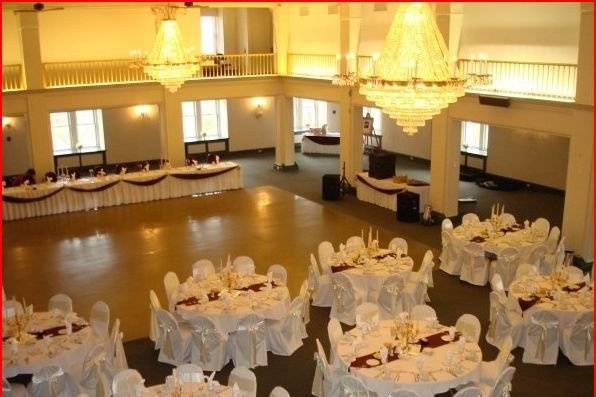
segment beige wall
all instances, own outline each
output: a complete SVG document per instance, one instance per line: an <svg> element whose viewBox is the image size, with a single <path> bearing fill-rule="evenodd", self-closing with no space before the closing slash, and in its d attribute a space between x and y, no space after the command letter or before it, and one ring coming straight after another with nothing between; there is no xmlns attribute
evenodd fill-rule
<svg viewBox="0 0 596 397"><path fill-rule="evenodd" d="M230 151L237 151L264 148L270 148L275 146L275 104L273 97L261 97L257 98L250 98L228 99L228 129L230 141ZM255 109L257 100L263 104L263 115L259 118L255 117Z"/></svg>
<svg viewBox="0 0 596 397"><path fill-rule="evenodd" d="M382 144L384 149L395 152L424 159L430 159L431 155L431 122L427 121L426 125L418 130L418 133L412 136L405 135L401 128L396 124L394 120L383 114L382 119L382 127L383 139Z"/></svg>
<svg viewBox="0 0 596 397"><path fill-rule="evenodd" d="M340 132L340 104L336 102L327 102L327 130L333 132Z"/></svg>
<svg viewBox="0 0 596 397"><path fill-rule="evenodd" d="M33 167L29 149L30 141L28 131L26 118L23 116L16 116L12 117L7 117L7 121L11 126L11 128L3 127L2 136L2 175L14 175L23 173L28 169ZM8 140L10 136L10 141Z"/></svg>
<svg viewBox="0 0 596 397"><path fill-rule="evenodd" d="M13 11L2 11L2 65L13 64L21 64L23 59L17 18Z"/></svg>
<svg viewBox="0 0 596 397"><path fill-rule="evenodd" d="M273 50L273 37L272 14L270 10L266 8L247 8L247 15L248 47L248 53L271 53Z"/></svg>
<svg viewBox="0 0 596 397"><path fill-rule="evenodd" d="M290 5L289 23L290 27L289 50L290 53L316 54L335 54L339 53L339 14L328 15L328 4L304 3L299 4ZM300 8L307 7L310 14L307 16L300 16Z"/></svg>

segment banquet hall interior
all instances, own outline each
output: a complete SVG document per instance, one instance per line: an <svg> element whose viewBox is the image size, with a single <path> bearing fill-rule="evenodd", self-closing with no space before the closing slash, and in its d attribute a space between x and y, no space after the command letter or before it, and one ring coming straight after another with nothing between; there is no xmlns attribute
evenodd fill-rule
<svg viewBox="0 0 596 397"><path fill-rule="evenodd" d="M3 397L152 396L301 397L420 397L593 396L593 356L593 155L594 19L592 2L428 3L354 2L2 2L2 353Z"/></svg>

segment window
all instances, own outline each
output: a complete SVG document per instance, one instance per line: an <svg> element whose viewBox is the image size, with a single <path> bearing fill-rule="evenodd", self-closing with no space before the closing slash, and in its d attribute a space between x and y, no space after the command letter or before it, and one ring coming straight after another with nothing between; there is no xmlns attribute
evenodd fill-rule
<svg viewBox="0 0 596 397"><path fill-rule="evenodd" d="M203 101L182 102L183 131L185 141L193 141L205 139L216 139L228 137L227 100L201 100Z"/></svg>
<svg viewBox="0 0 596 397"><path fill-rule="evenodd" d="M462 121L461 126L461 150L467 152L487 155L488 144L489 126L486 124L482 124L469 121Z"/></svg>
<svg viewBox="0 0 596 397"><path fill-rule="evenodd" d="M215 54L223 52L221 44L223 40L219 38L220 34L219 23L217 16L205 15L207 16L201 16L201 52L204 54Z"/></svg>
<svg viewBox="0 0 596 397"><path fill-rule="evenodd" d="M382 135L382 113L380 109L379 108L371 107L363 107L363 117L365 117L368 113L373 119L373 124L374 130L376 135Z"/></svg>
<svg viewBox="0 0 596 397"><path fill-rule="evenodd" d="M327 102L301 98L294 98L293 102L294 106L294 131L306 131L312 128L320 128L325 124L327 124Z"/></svg>
<svg viewBox="0 0 596 397"><path fill-rule="evenodd" d="M54 155L59 154L75 153L79 152L79 146L81 152L85 152L105 150L102 114L101 108L93 110L83 110L68 112L60 112L50 113L50 123Z"/></svg>

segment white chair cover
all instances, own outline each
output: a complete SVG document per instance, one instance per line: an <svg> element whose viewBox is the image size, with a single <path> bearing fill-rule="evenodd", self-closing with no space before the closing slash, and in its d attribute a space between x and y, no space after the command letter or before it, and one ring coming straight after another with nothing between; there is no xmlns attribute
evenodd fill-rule
<svg viewBox="0 0 596 397"><path fill-rule="evenodd" d="M522 359L523 363L546 364L556 364L559 350L559 318L552 313L544 310L537 310L531 314L529 323L527 323L524 346L524 353Z"/></svg>
<svg viewBox="0 0 596 397"><path fill-rule="evenodd" d="M444 218L441 224L441 230L444 231L453 230L453 224L450 218Z"/></svg>
<svg viewBox="0 0 596 397"><path fill-rule="evenodd" d="M112 391L114 397L136 397L143 394L140 392L145 389L144 385L144 381L139 372L133 369L126 369L116 374L112 382Z"/></svg>
<svg viewBox="0 0 596 397"><path fill-rule="evenodd" d="M432 272L434 268L434 264L433 260L434 256L430 249L426 251L422 261L421 267L418 272L426 277L424 281L429 287L434 288L434 283L433 276Z"/></svg>
<svg viewBox="0 0 596 397"><path fill-rule="evenodd" d="M60 311L64 314L72 313L73 309L72 299L68 295L64 294L56 294L49 299L48 306L48 311L52 311L56 310Z"/></svg>
<svg viewBox="0 0 596 397"><path fill-rule="evenodd" d="M394 237L390 242L388 248L393 251L395 252L399 251L403 254L407 255L408 253L408 244L406 240L405 239L398 237Z"/></svg>
<svg viewBox="0 0 596 397"><path fill-rule="evenodd" d="M478 343L479 341L481 330L481 326L480 322L477 317L472 314L462 314L458 319L455 326L457 331L459 331L468 341Z"/></svg>
<svg viewBox="0 0 596 397"><path fill-rule="evenodd" d="M330 342L330 359L332 364L335 364L338 357L337 354L337 348L338 344L343 336L343 331L340 323L337 319L331 318L328 323L327 329L328 333L328 337Z"/></svg>
<svg viewBox="0 0 596 397"><path fill-rule="evenodd" d="M236 384L243 393L243 397L256 397L257 393L257 380L255 375L249 368L243 367L235 367L231 372L228 378L228 386L232 387Z"/></svg>
<svg viewBox="0 0 596 397"><path fill-rule="evenodd" d="M510 226L515 224L516 223L516 219L515 218L512 214L508 213L502 213L500 217L500 221L503 226Z"/></svg>
<svg viewBox="0 0 596 397"><path fill-rule="evenodd" d="M549 233L550 225L549 221L544 218L538 218L532 223L531 228L533 233L537 236L542 236L545 238L547 237Z"/></svg>
<svg viewBox="0 0 596 397"><path fill-rule="evenodd" d="M504 297L506 296L505 293L504 285L501 277L499 273L495 273L492 277L490 281L491 288L493 292L497 292L498 293Z"/></svg>
<svg viewBox="0 0 596 397"><path fill-rule="evenodd" d="M491 273L500 275L503 285L505 291L508 291L510 283L515 279L517 268L519 264L519 251L513 247L507 247L498 254L497 260L491 263Z"/></svg>
<svg viewBox="0 0 596 397"><path fill-rule="evenodd" d="M378 301L381 311L381 317L384 319L395 318L400 313L404 311L402 299L402 293L405 287L405 281L402 275L397 274L389 277L383 282L379 295Z"/></svg>
<svg viewBox="0 0 596 397"><path fill-rule="evenodd" d="M380 320L380 313L379 308L377 304L368 302L365 302L356 307L355 314L356 326L361 329L364 327L376 327Z"/></svg>
<svg viewBox="0 0 596 397"><path fill-rule="evenodd" d="M180 364L176 369L176 377L180 383L203 383L204 380L203 369L199 366L195 364Z"/></svg>
<svg viewBox="0 0 596 397"><path fill-rule="evenodd" d="M192 271L193 277L199 280L203 280L216 273L214 264L208 259L200 259L192 265Z"/></svg>
<svg viewBox="0 0 596 397"><path fill-rule="evenodd" d="M302 314L303 320L305 325L310 322L310 307L311 293L309 289L309 284L307 280L304 280L301 286L300 292L299 296L302 297L304 305Z"/></svg>
<svg viewBox="0 0 596 397"><path fill-rule="evenodd" d="M421 266L417 272L410 273L403 294L402 305L404 310L411 310L412 307L418 304L422 304L426 301L430 301L428 294L428 286L432 287L434 285L432 273L434 266L432 251L427 250L423 259Z"/></svg>
<svg viewBox="0 0 596 397"><path fill-rule="evenodd" d="M577 317L572 326L564 330L561 342L561 350L569 359L575 365L593 365L593 355L594 351L593 341L594 319L593 310L582 314Z"/></svg>
<svg viewBox="0 0 596 397"><path fill-rule="evenodd" d="M533 249L530 253L526 261L526 262L535 266L538 270L547 265L543 264L546 259L548 252L547 246L544 244L540 244Z"/></svg>
<svg viewBox="0 0 596 397"><path fill-rule="evenodd" d="M422 321L430 319L438 319L435 311L432 307L422 304L424 305L418 305L414 306L410 312L410 316L412 320Z"/></svg>
<svg viewBox="0 0 596 397"><path fill-rule="evenodd" d="M313 306L324 307L331 307L333 299L333 291L329 274L321 275L319 271L315 256L311 253L310 257L311 263L308 270L308 278L309 288L311 291L313 302Z"/></svg>
<svg viewBox="0 0 596 397"><path fill-rule="evenodd" d="M442 251L440 257L441 264L440 269L448 274L460 276L462 264L462 253L460 248L453 236L452 230L448 229L441 232L442 242Z"/></svg>
<svg viewBox="0 0 596 397"><path fill-rule="evenodd" d="M324 276L331 273L330 265L330 260L334 252L334 248L332 244L328 241L324 241L319 244L318 249L318 253L319 263L321 268L321 272Z"/></svg>
<svg viewBox="0 0 596 397"><path fill-rule="evenodd" d="M574 283L578 283L582 281L584 277L582 270L572 265L571 265L564 268L564 271L567 275L569 281Z"/></svg>
<svg viewBox="0 0 596 397"><path fill-rule="evenodd" d="M352 236L347 239L346 243L346 247L348 251L355 250L363 248L365 248L365 244L363 239L359 236Z"/></svg>
<svg viewBox="0 0 596 397"><path fill-rule="evenodd" d="M290 395L288 391L282 387L280 386L276 386L271 392L269 395L269 397L290 397Z"/></svg>
<svg viewBox="0 0 596 397"><path fill-rule="evenodd" d="M565 256L565 235L559 241L556 248L554 253L545 255L545 256L541 264L540 273L544 275L548 275L552 274L555 270L561 266L564 260Z"/></svg>
<svg viewBox="0 0 596 397"><path fill-rule="evenodd" d="M210 318L201 315L197 315L192 317L189 321L192 325L191 336L191 363L195 364L208 371L219 371L227 364L230 359L230 353L228 347L228 335L219 330L215 324Z"/></svg>
<svg viewBox="0 0 596 397"><path fill-rule="evenodd" d="M459 390L458 392L453 395L453 397L483 397L482 392L480 388L475 386L469 386Z"/></svg>
<svg viewBox="0 0 596 397"><path fill-rule="evenodd" d="M338 373L330 366L320 340L316 339L317 352L315 352L316 367L311 392L314 396L321 397L330 396Z"/></svg>
<svg viewBox="0 0 596 397"><path fill-rule="evenodd" d="M507 337L511 337L513 346L517 346L521 340L523 321L521 315L514 311L509 310L506 301L496 292L489 293L490 307L490 312L489 325L486 336L486 339L488 343L500 349Z"/></svg>
<svg viewBox="0 0 596 397"><path fill-rule="evenodd" d="M274 264L269 267L267 271L267 274L271 273L272 275L272 279L276 284L281 285L287 285L287 280L288 276L287 271L284 266L278 264Z"/></svg>
<svg viewBox="0 0 596 397"><path fill-rule="evenodd" d="M494 397L509 397L512 389L512 379L516 369L513 367L509 367L501 373L499 378L495 386L491 387L483 386L482 389L483 396Z"/></svg>
<svg viewBox="0 0 596 397"><path fill-rule="evenodd" d="M94 346L87 354L84 361L82 373L81 386L89 395L97 397L110 397L112 381L114 376L114 370L108 356L108 354L103 344L99 344Z"/></svg>
<svg viewBox="0 0 596 397"><path fill-rule="evenodd" d="M337 384L335 385L331 394L332 397L368 397L371 395L363 383L359 379L352 375L347 374L339 378Z"/></svg>
<svg viewBox="0 0 596 397"><path fill-rule="evenodd" d="M292 302L288 311L282 320L267 321L267 344L268 348L272 353L284 356L290 356L303 345L302 339L307 338L306 328L304 324L303 318L304 302L302 297L298 296Z"/></svg>
<svg viewBox="0 0 596 397"><path fill-rule="evenodd" d="M420 395L413 391L402 389L400 390L398 390L394 391L387 395L387 397L420 397L418 396Z"/></svg>
<svg viewBox="0 0 596 397"><path fill-rule="evenodd" d="M26 387L24 385L17 383L10 383L3 377L2 390L2 397L25 397L27 393Z"/></svg>
<svg viewBox="0 0 596 397"><path fill-rule="evenodd" d="M482 246L476 243L468 243L463 250L463 261L460 279L474 285L482 286L486 285L488 278L488 260L486 259L484 250Z"/></svg>
<svg viewBox="0 0 596 397"><path fill-rule="evenodd" d="M515 274L515 278L513 279L517 280L523 277L535 275L538 275L538 271L535 265L524 263L518 266Z"/></svg>
<svg viewBox="0 0 596 397"><path fill-rule="evenodd" d="M90 316L90 323L95 335L101 338L107 338L109 330L110 312L109 306L103 301L98 301L92 306Z"/></svg>
<svg viewBox="0 0 596 397"><path fill-rule="evenodd" d="M511 353L513 346L512 338L508 335L503 341L498 355L495 360L489 362L483 361L481 362L480 371L480 383L490 387L494 387L503 371L507 368L514 358Z"/></svg>
<svg viewBox="0 0 596 397"><path fill-rule="evenodd" d="M333 300L330 317L338 319L341 322L348 325L354 325L355 319L355 309L359 302L356 296L356 293L349 278L343 274L337 273L332 277L333 296Z"/></svg>
<svg viewBox="0 0 596 397"><path fill-rule="evenodd" d="M245 256L237 256L233 261L232 266L234 271L242 275L251 275L255 273L255 264L252 258Z"/></svg>
<svg viewBox="0 0 596 397"><path fill-rule="evenodd" d="M162 338L163 343L158 356L158 361L173 365L177 365L188 361L190 357L190 331L185 328L180 326L172 314L163 309L156 309L156 315L161 331Z"/></svg>
<svg viewBox="0 0 596 397"><path fill-rule="evenodd" d="M556 226L553 226L548 237L546 244L548 250L548 254L554 254L557 248L559 241L561 233L560 228Z"/></svg>
<svg viewBox="0 0 596 397"><path fill-rule="evenodd" d="M161 309L161 305L157 296L154 290L150 290L149 294L150 302L150 329L149 336L150 340L155 343L155 349L161 348L162 342L161 334L159 324L157 320L156 313L157 309Z"/></svg>
<svg viewBox="0 0 596 397"><path fill-rule="evenodd" d="M462 224L465 225L471 225L476 224L480 222L478 215L473 213L468 213L462 216Z"/></svg>
<svg viewBox="0 0 596 397"><path fill-rule="evenodd" d="M3 302L2 307L2 318L5 319L11 318L17 315L21 315L24 313L22 304L19 302L13 299L9 300L7 300Z"/></svg>
<svg viewBox="0 0 596 397"><path fill-rule="evenodd" d="M256 314L250 314L240 320L236 333L235 331L231 336L232 352L232 358L235 366L244 366L250 368L267 365L267 345L265 320Z"/></svg>
<svg viewBox="0 0 596 397"><path fill-rule="evenodd" d="M176 273L169 271L164 277L164 286L167 299L170 307L172 306L172 299L173 295L179 287L180 283L179 279Z"/></svg>
<svg viewBox="0 0 596 397"><path fill-rule="evenodd" d="M57 397L76 396L79 392L79 387L72 377L61 368L58 366L52 365L42 368L34 373L30 384L27 389L27 393L28 397Z"/></svg>
<svg viewBox="0 0 596 397"><path fill-rule="evenodd" d="M116 373L128 368L125 352L123 346L123 334L120 330L120 320L116 319L113 324L112 330L110 336L110 344L107 350L109 355L109 359L111 363L115 373Z"/></svg>

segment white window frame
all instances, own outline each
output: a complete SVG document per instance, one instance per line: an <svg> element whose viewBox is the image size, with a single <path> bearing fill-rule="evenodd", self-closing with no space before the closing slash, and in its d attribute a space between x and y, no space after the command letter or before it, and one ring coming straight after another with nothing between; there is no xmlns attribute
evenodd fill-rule
<svg viewBox="0 0 596 397"><path fill-rule="evenodd" d="M489 125L470 121L461 121L461 151L474 154L487 155L488 151L489 129ZM479 134L478 139L479 145L470 145L471 140L467 134ZM477 131L473 131L472 128L477 129Z"/></svg>
<svg viewBox="0 0 596 397"><path fill-rule="evenodd" d="M105 140L103 126L103 117L101 109L79 109L79 110L63 112L51 112L54 113L66 113L67 115L70 145L70 149L65 149L55 150L53 142L52 144L53 154L55 155L91 152L105 151ZM84 111L92 111L93 117L93 123L95 131L95 139L96 145L90 146L84 146L79 150L76 145L81 141L79 138L77 118L77 112L81 112ZM50 129L52 129L51 116L50 117ZM50 130L51 135L53 141L53 134Z"/></svg>
<svg viewBox="0 0 596 397"><path fill-rule="evenodd" d="M293 97L294 113L294 132L308 132L310 128L321 128L325 124L327 124L327 107L328 105L326 101L322 101L308 98L301 98ZM304 101L312 101L314 105L314 113L315 125L308 125L304 124L303 115L303 109ZM325 109L323 113L320 107L324 104Z"/></svg>
<svg viewBox="0 0 596 397"><path fill-rule="evenodd" d="M380 108L372 107L363 107L363 117L365 117L367 113L370 113L371 117L373 117L373 123L374 131L376 135L382 135L382 114L383 114Z"/></svg>
<svg viewBox="0 0 596 397"><path fill-rule="evenodd" d="M187 134L187 131L183 131L184 141L187 142L193 142L207 140L221 139L228 138L228 127L227 104L227 100L223 99L207 99L209 100L189 101L184 101L181 105L182 108L184 102L185 103L191 102L193 106L194 128L193 134ZM216 113L217 133L209 135L203 136L201 102L205 101L216 101ZM184 112L181 117L185 117Z"/></svg>

